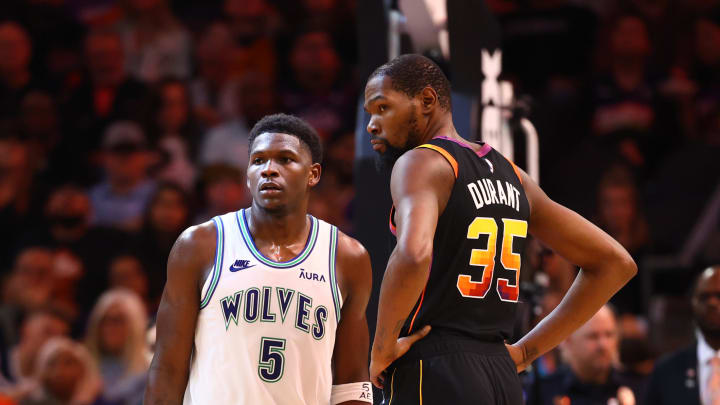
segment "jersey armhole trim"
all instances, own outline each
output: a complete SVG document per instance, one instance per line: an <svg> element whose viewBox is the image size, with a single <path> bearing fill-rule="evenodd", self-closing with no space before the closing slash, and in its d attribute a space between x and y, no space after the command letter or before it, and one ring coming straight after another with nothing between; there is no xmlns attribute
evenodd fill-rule
<svg viewBox="0 0 720 405"><path fill-rule="evenodd" d="M389 218L389 228L391 233L395 236L397 236L397 231L396 226L394 222L394 217L395 209L394 204L393 204L390 211Z"/></svg>
<svg viewBox="0 0 720 405"><path fill-rule="evenodd" d="M337 246L338 232L337 227L331 225L330 230L329 269L330 287L335 309L336 319L337 323L340 323L341 311L341 307L339 287L338 288L336 273L337 251Z"/></svg>
<svg viewBox="0 0 720 405"><path fill-rule="evenodd" d="M224 230L222 220L216 216L213 220L215 224L217 232L217 238L215 259L211 276L211 283L200 304L200 310L201 310L208 305L218 284L222 270L224 254Z"/></svg>
<svg viewBox="0 0 720 405"><path fill-rule="evenodd" d="M518 167L512 161L508 160L508 161L512 166L513 169L521 184L523 184L523 180L520 172Z"/></svg>
<svg viewBox="0 0 720 405"><path fill-rule="evenodd" d="M456 160L448 151L441 147L433 144L423 144L415 148L424 148L433 150L439 153L446 159L453 169L454 175L457 180L458 176L458 164Z"/></svg>

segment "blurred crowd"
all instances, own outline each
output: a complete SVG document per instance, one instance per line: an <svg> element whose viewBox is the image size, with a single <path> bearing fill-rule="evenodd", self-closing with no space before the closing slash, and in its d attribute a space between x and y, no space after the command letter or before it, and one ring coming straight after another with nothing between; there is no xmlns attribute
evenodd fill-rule
<svg viewBox="0 0 720 405"><path fill-rule="evenodd" d="M165 264L172 244L185 227L248 205L250 197L245 182L248 131L261 116L280 111L306 118L321 134L326 149L322 180L311 196L310 212L352 234L354 134L356 105L363 83L357 75L356 0L4 0L0 2L0 228L0 404L140 404L154 338L151 326L165 280ZM642 289L651 277L644 263L649 254L676 254L698 219L720 176L720 0L487 0L499 20L503 39L503 75L530 104L530 116L541 134L541 183L550 196L594 221L630 251L640 266L640 273L611 303L559 349L541 358L526 376L528 401L554 404L579 387L614 396L628 386L640 399L655 357L693 338L689 299L682 295L692 276L685 274L650 280L651 291L666 289L680 298L648 301ZM528 282L529 322L536 322L556 306L578 272L574 266L534 241L527 253L522 275ZM720 224L714 224L691 271L719 260Z"/></svg>

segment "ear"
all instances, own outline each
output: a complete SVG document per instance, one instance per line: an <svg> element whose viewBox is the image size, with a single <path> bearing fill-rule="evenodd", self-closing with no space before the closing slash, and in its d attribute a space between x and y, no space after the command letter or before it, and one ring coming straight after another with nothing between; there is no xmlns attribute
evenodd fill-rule
<svg viewBox="0 0 720 405"><path fill-rule="evenodd" d="M319 183L321 176L321 170L322 172L321 165L318 163L313 163L310 168L310 173L308 183L309 187L313 187Z"/></svg>
<svg viewBox="0 0 720 405"><path fill-rule="evenodd" d="M423 113L428 113L438 105L438 95L436 91L431 87L427 86L420 92L421 108Z"/></svg>

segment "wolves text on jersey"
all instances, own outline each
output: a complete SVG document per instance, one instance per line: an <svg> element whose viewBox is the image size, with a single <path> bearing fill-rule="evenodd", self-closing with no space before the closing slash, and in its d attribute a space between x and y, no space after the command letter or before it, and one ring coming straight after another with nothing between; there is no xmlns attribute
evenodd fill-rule
<svg viewBox="0 0 720 405"><path fill-rule="evenodd" d="M261 288L254 287L238 291L231 296L225 297L220 300L220 308L224 317L226 330L230 327L231 320L237 327L238 321L242 319L245 323L249 324L257 322L280 322L284 324L291 307L295 307L295 316L287 320L293 323L295 328L306 333L311 333L315 339L320 340L325 336L325 331L329 313L327 308L321 305L313 308L313 298L299 291L278 287L273 288L265 286ZM272 311L273 305L278 309L279 313Z"/></svg>

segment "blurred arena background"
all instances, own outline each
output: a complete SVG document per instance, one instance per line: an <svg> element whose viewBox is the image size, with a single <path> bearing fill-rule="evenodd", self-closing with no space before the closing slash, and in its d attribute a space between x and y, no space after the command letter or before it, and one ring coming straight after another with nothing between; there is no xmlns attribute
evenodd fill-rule
<svg viewBox="0 0 720 405"><path fill-rule="evenodd" d="M398 53L421 52L437 61L452 81L455 123L462 137L490 142L531 173L552 198L584 215L617 239L635 257L640 272L612 301L615 314L604 325L613 336L597 355L609 355L607 366L626 377L640 404L654 360L693 341L695 334L689 296L690 282L703 268L720 262L720 0L1 0L0 5L0 359L0 404L140 404L153 343L153 319L164 283L166 260L172 244L184 228L249 204L244 175L249 128L262 116L276 112L292 113L309 121L322 135L326 150L322 181L312 194L311 214L333 223L365 244L373 259L374 285L378 288L393 242L386 225L390 202L387 179L375 171L361 100L365 80L373 69ZM578 269L534 240L525 253L521 272L524 312L518 323L518 336L555 306L571 283ZM574 353L596 352L569 344L543 357L524 377L528 398L542 390L542 380L573 364ZM370 328L375 329L376 291L368 312Z"/></svg>

